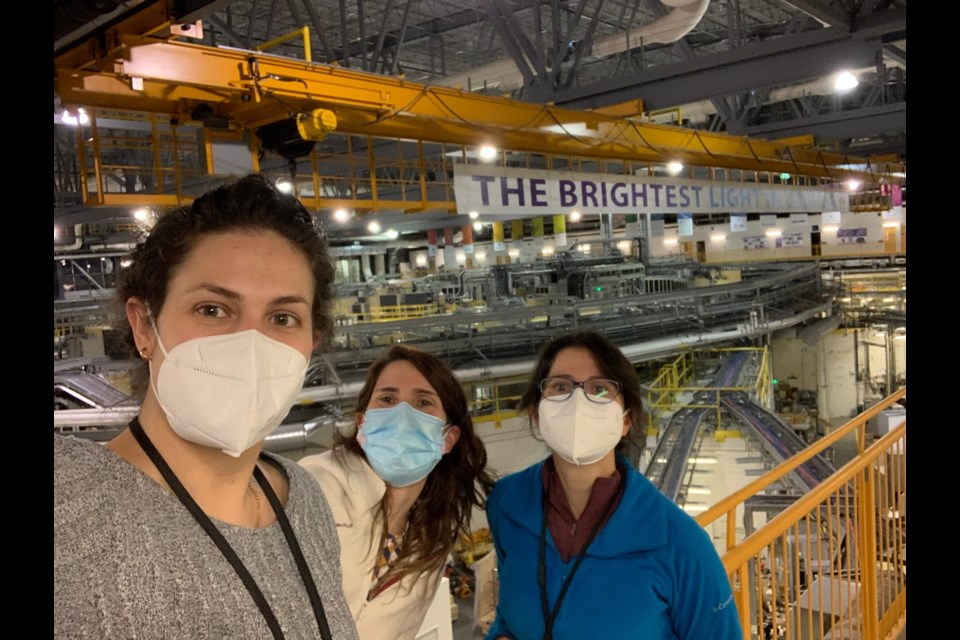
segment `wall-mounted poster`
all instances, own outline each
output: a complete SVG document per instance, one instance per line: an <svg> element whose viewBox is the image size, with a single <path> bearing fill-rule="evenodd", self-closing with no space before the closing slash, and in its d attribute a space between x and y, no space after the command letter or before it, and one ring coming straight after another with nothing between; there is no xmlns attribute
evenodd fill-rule
<svg viewBox="0 0 960 640"><path fill-rule="evenodd" d="M787 234L780 237L776 238L776 248L804 246L804 234L798 234Z"/></svg>
<svg viewBox="0 0 960 640"><path fill-rule="evenodd" d="M806 226L808 221L808 217L806 213L790 213L790 221L791 225L799 225Z"/></svg>
<svg viewBox="0 0 960 640"><path fill-rule="evenodd" d="M678 236L693 236L693 213L680 213L678 216Z"/></svg>
<svg viewBox="0 0 960 640"><path fill-rule="evenodd" d="M651 214L650 218L651 236L656 237L660 237L664 236L664 214Z"/></svg>
<svg viewBox="0 0 960 640"><path fill-rule="evenodd" d="M730 217L730 232L741 232L747 230L747 215L731 214Z"/></svg>
<svg viewBox="0 0 960 640"><path fill-rule="evenodd" d="M743 240L743 246L745 250L767 249L767 238L764 236L747 236L742 238Z"/></svg>
<svg viewBox="0 0 960 640"><path fill-rule="evenodd" d="M777 218L776 214L762 214L760 217L761 227L776 227L777 223Z"/></svg>
<svg viewBox="0 0 960 640"><path fill-rule="evenodd" d="M838 243L865 243L867 235L867 228L853 228L851 229L838 229L837 234Z"/></svg>

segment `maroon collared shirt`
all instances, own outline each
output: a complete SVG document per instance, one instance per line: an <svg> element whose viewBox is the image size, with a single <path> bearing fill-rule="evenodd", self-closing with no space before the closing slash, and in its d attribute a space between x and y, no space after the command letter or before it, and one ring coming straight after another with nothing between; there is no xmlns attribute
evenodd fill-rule
<svg viewBox="0 0 960 640"><path fill-rule="evenodd" d="M541 478L544 485L548 490L548 527L563 561L567 562L581 551L586 543L593 527L602 515L608 502L617 492L620 480L619 468L611 477L597 478L594 482L588 502L580 518L575 518L567 500L562 484L551 456L542 466ZM619 503L621 496L617 496L600 530L612 515Z"/></svg>

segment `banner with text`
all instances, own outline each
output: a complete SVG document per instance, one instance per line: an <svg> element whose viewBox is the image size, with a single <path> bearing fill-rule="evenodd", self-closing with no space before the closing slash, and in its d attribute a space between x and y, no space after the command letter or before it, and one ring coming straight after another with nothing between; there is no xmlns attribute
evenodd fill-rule
<svg viewBox="0 0 960 640"><path fill-rule="evenodd" d="M849 211L849 191L780 185L676 179L642 175L630 176L538 170L459 164L454 166L454 185L457 208L461 211L477 211L481 214L523 214L538 215L576 210L583 214L608 213L711 213L817 212L827 210Z"/></svg>

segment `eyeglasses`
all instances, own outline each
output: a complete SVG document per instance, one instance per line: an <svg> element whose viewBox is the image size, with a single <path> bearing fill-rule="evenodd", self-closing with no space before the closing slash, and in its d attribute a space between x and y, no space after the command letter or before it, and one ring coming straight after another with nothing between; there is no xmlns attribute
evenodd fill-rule
<svg viewBox="0 0 960 640"><path fill-rule="evenodd" d="M570 398L576 387L582 388L588 400L600 404L611 403L620 392L620 384L615 380L596 378L580 382L560 377L549 377L543 379L539 384L539 388L543 397L552 401L564 401Z"/></svg>

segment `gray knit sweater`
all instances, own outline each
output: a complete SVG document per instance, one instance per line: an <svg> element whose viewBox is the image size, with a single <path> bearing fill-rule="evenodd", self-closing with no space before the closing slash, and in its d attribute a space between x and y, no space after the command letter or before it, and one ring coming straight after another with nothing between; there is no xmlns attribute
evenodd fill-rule
<svg viewBox="0 0 960 640"><path fill-rule="evenodd" d="M273 637L260 611L227 560L178 499L156 484L153 480L100 444L77 438L54 435L54 629L56 638L159 638L256 639ZM338 537L328 505L314 478L294 463L278 456L269 456L287 475L290 491L285 511L313 574L334 639L355 640L357 633L342 591ZM258 583L288 639L319 638L318 627L303 582L279 524L258 529L240 527L213 520Z"/></svg>

